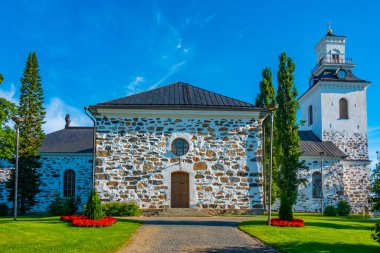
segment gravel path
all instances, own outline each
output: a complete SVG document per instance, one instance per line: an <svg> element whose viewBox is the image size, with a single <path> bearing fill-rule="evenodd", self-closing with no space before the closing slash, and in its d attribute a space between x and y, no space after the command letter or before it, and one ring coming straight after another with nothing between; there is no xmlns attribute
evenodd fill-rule
<svg viewBox="0 0 380 253"><path fill-rule="evenodd" d="M118 253L127 253L137 252L142 253L149 252L156 253L187 252L218 252L222 253L233 252L243 253L244 252L258 252L273 253L277 251L246 234L236 228L238 223L250 219L243 217L191 217L187 218L167 217L142 217L137 219L142 220L143 224L126 245Z"/></svg>

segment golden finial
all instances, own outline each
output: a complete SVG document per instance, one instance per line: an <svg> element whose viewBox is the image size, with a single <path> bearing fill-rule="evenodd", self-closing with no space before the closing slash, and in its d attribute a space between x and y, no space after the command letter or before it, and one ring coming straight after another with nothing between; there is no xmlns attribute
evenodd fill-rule
<svg viewBox="0 0 380 253"><path fill-rule="evenodd" d="M330 21L328 21L328 28L327 35L331 35L333 31L332 32L331 25Z"/></svg>

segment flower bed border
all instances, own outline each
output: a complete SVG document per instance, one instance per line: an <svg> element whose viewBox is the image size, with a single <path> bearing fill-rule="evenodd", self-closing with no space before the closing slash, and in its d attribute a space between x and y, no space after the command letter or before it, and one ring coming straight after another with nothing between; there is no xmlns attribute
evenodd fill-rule
<svg viewBox="0 0 380 253"><path fill-rule="evenodd" d="M71 216L61 216L60 219L62 221L69 221L71 222L73 226L80 227L107 227L111 226L117 222L117 219L112 217L103 217L102 219L98 220L93 219L89 219L85 216L78 216L75 215Z"/></svg>
<svg viewBox="0 0 380 253"><path fill-rule="evenodd" d="M271 224L272 226L287 227L304 227L304 222L302 219L298 219L294 218L292 221L282 220L278 219L280 218L275 218L271 219ZM266 221L266 224L268 224L268 221Z"/></svg>

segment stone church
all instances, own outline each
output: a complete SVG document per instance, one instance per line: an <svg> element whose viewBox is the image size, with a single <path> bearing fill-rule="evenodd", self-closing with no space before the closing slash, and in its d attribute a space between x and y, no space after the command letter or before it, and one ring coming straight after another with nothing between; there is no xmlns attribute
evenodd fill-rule
<svg viewBox="0 0 380 253"><path fill-rule="evenodd" d="M38 203L32 211L44 212L51 201L56 197L80 196L84 204L93 183L102 201L135 201L142 209L191 208L219 210L238 210L242 212L262 212L263 205L262 123L268 112L251 104L184 83L179 82L159 88L90 106L85 111L95 123L95 132L93 127L72 127L67 116L65 128L46 135L40 153L43 160L41 193L37 195ZM370 83L353 75L354 64L345 54L346 37L334 35L330 30L316 46L317 63L309 79L309 87L299 99L301 110L301 120L306 121L299 133L303 155L301 159L306 161L309 171L300 173L309 183L300 187L295 211L320 211L322 195L325 205L336 205L341 198L349 201L356 213L366 206L369 192L370 161L368 157L366 89ZM12 166L5 160L0 160L0 203L13 204L8 201L4 182L8 179Z"/></svg>

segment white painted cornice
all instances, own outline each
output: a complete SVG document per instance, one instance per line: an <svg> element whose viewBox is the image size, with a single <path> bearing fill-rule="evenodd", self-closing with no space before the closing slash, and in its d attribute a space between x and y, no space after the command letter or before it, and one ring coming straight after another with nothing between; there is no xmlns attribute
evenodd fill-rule
<svg viewBox="0 0 380 253"><path fill-rule="evenodd" d="M266 116L267 112L265 111L230 111L192 110L158 110L136 109L114 109L99 108L95 109L92 109L91 112L95 117L104 116L130 117L171 117L194 118L255 118L260 119Z"/></svg>

